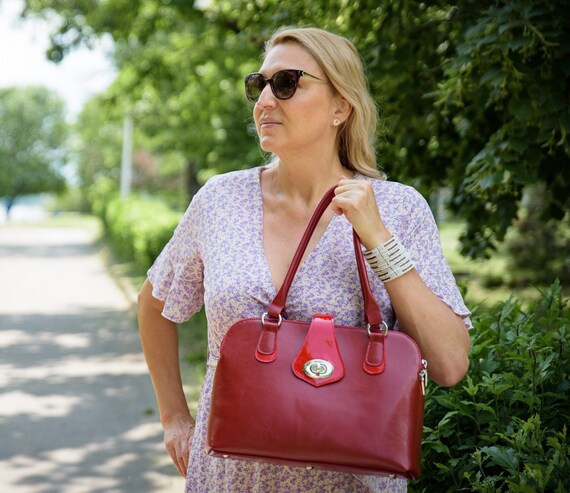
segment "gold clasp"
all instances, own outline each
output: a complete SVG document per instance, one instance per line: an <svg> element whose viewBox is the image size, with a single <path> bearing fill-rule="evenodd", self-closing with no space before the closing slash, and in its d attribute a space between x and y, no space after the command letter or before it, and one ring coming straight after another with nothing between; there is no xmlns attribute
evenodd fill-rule
<svg viewBox="0 0 570 493"><path fill-rule="evenodd" d="M319 359L314 359L305 363L303 367L303 371L308 377L316 379L321 379L326 378L332 374L334 370L333 365L329 362L325 360Z"/></svg>

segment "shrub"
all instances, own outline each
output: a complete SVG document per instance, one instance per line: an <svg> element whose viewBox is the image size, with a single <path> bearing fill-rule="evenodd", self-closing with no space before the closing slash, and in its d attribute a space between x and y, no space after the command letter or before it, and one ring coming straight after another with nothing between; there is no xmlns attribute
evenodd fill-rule
<svg viewBox="0 0 570 493"><path fill-rule="evenodd" d="M118 190L116 182L109 177L99 176L87 191L87 201L93 213L101 219L105 225L107 207L110 201L118 196Z"/></svg>
<svg viewBox="0 0 570 493"><path fill-rule="evenodd" d="M106 204L104 221L107 233L118 256L123 259L132 260L142 270L147 270L171 237L176 226L181 218L181 214L173 211L160 200L137 197L133 196L125 199L113 198Z"/></svg>
<svg viewBox="0 0 570 493"><path fill-rule="evenodd" d="M460 491L497 492L506 491L526 493L570 491L570 464L567 425L570 412L569 392L570 350L570 310L562 294L560 284L556 281L528 310L523 310L518 302L511 299L474 318L476 328L473 332L470 370L464 381L452 389L430 386L426 402L423 456L423 476L409 487L412 492L453 492Z"/></svg>

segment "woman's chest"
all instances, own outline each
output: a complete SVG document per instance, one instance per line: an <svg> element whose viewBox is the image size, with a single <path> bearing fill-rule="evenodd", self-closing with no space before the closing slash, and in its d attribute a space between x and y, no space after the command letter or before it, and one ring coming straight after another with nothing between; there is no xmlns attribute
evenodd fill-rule
<svg viewBox="0 0 570 493"><path fill-rule="evenodd" d="M212 314L223 313L235 320L244 317L261 316L276 295L275 281L264 243L260 220L256 227L254 220L247 224L226 220L224 224L218 223L208 250L204 255L204 280L206 309ZM363 325L363 303L352 241L352 228L340 218L336 218L320 232L320 237L310 244L305 257L296 273L287 298L284 316L290 319L310 319L314 313L328 313L334 316L339 325ZM286 262L279 264L284 276L298 243L297 237L285 251L288 256ZM288 236L276 234L275 240L278 244L280 236Z"/></svg>
<svg viewBox="0 0 570 493"><path fill-rule="evenodd" d="M282 285L285 277L301 241L305 234L310 214L306 214L297 216L279 211L266 211L263 216L262 223L262 249L264 258L276 292ZM333 218L333 212L328 209L318 223L313 234L308 239L307 247L301 254L301 263L302 265L321 241Z"/></svg>

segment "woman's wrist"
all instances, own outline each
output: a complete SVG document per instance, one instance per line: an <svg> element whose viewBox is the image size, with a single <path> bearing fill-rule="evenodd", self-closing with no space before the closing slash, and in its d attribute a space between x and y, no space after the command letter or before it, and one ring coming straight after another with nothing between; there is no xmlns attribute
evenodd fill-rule
<svg viewBox="0 0 570 493"><path fill-rule="evenodd" d="M374 272L382 282L389 282L399 277L413 269L414 265L409 254L405 248L397 238L391 236L391 238L372 249L364 252L364 256Z"/></svg>
<svg viewBox="0 0 570 493"><path fill-rule="evenodd" d="M174 422L181 421L187 421L191 423L191 424L195 424L194 420L189 411L179 411L167 412L161 413L160 419L163 426L167 425Z"/></svg>
<svg viewBox="0 0 570 493"><path fill-rule="evenodd" d="M367 251L373 250L376 246L384 244L392 238L392 234L385 228L374 228L372 235L368 236L362 235L359 234L360 241Z"/></svg>

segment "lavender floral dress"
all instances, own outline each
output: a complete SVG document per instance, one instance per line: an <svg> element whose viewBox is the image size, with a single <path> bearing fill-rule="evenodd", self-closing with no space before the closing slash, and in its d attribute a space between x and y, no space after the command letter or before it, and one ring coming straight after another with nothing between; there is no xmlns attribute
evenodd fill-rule
<svg viewBox="0 0 570 493"><path fill-rule="evenodd" d="M221 341L228 328L239 319L258 316L265 312L276 293L264 253L262 233L263 206L260 183L261 167L217 176L209 180L195 196L172 238L148 273L155 297L165 301L163 316L177 323L187 320L205 304L208 323L208 365L197 413L197 423L186 481L186 491L194 493L251 493L338 492L348 493L381 492L406 492L405 479L349 474L233 460L212 458L205 453L205 443L213 379ZM335 215L318 244L300 266L287 299L286 314L290 319L311 320L313 313L332 313L338 325L363 325L362 299L354 257L350 223L342 216ZM358 174L356 179L372 181L382 218L389 230L401 240L411 255L424 282L470 326L469 315L441 249L437 228L427 203L413 188L394 182L376 180ZM383 284L369 271L373 292L382 308L382 315L391 328L398 324Z"/></svg>

